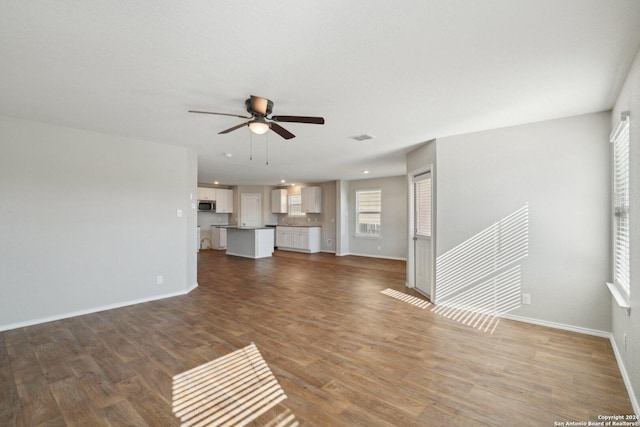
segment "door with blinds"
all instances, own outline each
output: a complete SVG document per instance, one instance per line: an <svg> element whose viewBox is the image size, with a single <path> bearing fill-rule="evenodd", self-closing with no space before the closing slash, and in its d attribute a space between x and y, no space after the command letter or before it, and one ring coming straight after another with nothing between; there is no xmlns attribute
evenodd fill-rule
<svg viewBox="0 0 640 427"><path fill-rule="evenodd" d="M427 296L431 297L433 260L432 235L432 182L431 171L413 176L414 204L414 253L415 283L416 289Z"/></svg>

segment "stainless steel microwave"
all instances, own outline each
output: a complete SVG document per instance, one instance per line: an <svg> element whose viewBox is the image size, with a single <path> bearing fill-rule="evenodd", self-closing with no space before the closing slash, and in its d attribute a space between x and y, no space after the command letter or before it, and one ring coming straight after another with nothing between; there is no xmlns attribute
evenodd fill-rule
<svg viewBox="0 0 640 427"><path fill-rule="evenodd" d="M209 212L215 212L216 206L216 202L214 201L198 201L198 211Z"/></svg>

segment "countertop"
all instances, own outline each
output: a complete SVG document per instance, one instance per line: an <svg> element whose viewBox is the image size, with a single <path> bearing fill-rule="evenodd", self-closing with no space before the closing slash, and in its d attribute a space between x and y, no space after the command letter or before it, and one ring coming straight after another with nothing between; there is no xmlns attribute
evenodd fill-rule
<svg viewBox="0 0 640 427"><path fill-rule="evenodd" d="M224 228L234 230L273 230L273 227L264 226L258 227L250 227L230 226L223 226L220 228Z"/></svg>
<svg viewBox="0 0 640 427"><path fill-rule="evenodd" d="M282 224L274 225L268 224L263 226L257 227L244 227L236 225L214 225L216 224L210 226L215 228L236 229L273 229L277 227L288 227L305 228L322 227L321 225L307 224L295 225L285 224L287 225Z"/></svg>

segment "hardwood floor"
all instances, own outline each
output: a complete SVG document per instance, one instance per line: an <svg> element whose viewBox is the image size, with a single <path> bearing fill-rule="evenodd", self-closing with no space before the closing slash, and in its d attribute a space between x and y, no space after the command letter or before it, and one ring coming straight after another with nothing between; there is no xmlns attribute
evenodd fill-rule
<svg viewBox="0 0 640 427"><path fill-rule="evenodd" d="M254 260L226 256L220 251L202 251L199 256L199 287L188 295L78 317L0 333L0 426L99 426L103 425L174 426L181 424L173 412L173 383L178 375L254 344L288 398L270 407L249 425L388 426L553 426L555 421L598 421L598 415L633 414L610 344L606 339L503 320L490 334L380 293L387 287L419 297L405 287L405 263L400 261L277 252L273 258ZM207 376L200 386L188 389L194 395L209 390ZM236 368L227 364L224 375L232 375ZM194 407L194 413L208 409Z"/></svg>

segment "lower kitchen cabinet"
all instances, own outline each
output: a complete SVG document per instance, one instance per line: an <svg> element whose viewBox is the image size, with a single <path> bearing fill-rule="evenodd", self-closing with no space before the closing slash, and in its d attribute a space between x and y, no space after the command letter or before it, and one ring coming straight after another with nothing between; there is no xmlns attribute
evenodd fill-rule
<svg viewBox="0 0 640 427"><path fill-rule="evenodd" d="M211 230L212 238L212 249L226 249L227 243L227 228L220 228L212 226Z"/></svg>
<svg viewBox="0 0 640 427"><path fill-rule="evenodd" d="M321 227L317 226L311 227L302 227L276 226L276 245L280 250L284 250L313 253L320 252L321 242Z"/></svg>

